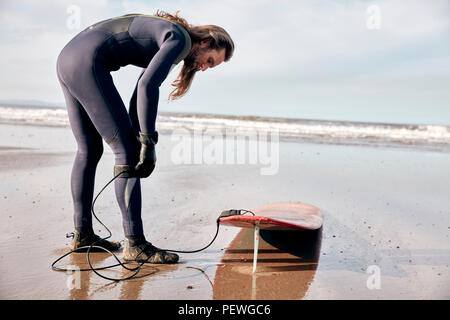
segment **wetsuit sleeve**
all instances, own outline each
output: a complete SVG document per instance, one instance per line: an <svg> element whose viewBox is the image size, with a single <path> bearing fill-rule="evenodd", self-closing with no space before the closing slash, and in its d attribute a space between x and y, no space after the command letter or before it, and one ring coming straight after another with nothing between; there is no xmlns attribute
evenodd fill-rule
<svg viewBox="0 0 450 320"><path fill-rule="evenodd" d="M145 71L145 69L143 69L139 76L139 77L132 95L129 104L129 115L132 125L134 131L136 136L139 136L140 128L139 122L137 114L137 89L139 81Z"/></svg>
<svg viewBox="0 0 450 320"><path fill-rule="evenodd" d="M172 34L161 46L159 50L152 59L139 80L137 86L137 113L140 129L143 133L151 135L155 130L155 126L159 97L159 88L160 86L167 76L172 65L183 49L185 40L183 38L179 38Z"/></svg>

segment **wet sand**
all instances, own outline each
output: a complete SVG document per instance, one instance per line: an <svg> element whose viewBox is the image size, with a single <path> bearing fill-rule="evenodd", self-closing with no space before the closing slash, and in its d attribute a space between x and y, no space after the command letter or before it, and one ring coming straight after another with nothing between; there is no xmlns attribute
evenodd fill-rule
<svg viewBox="0 0 450 320"><path fill-rule="evenodd" d="M158 247L186 250L202 247L210 241L215 231L215 220L222 210L234 208L251 209L267 203L283 201L300 201L320 207L325 216L318 261L306 262L297 256L290 257L292 268L284 267L275 272L281 278L268 294L265 288L267 281L261 279L272 277L264 267L250 288L247 265L242 265L240 274L246 277L244 286L234 286L235 296L227 295L223 280L223 269L233 269L240 260L230 258L229 245L240 241L245 251L250 244L238 228L222 227L215 243L205 251L193 254L181 254L180 264L172 266L146 266L144 272L150 274L142 278L116 283L105 280L90 272L72 274L52 271L49 265L67 249L69 241L64 235L73 229L69 178L75 151L75 143L69 128L0 125L0 196L2 212L0 216L0 299L211 299L222 297L233 299L249 298L247 289L254 288L258 299L450 299L450 199L447 194L450 177L450 154L410 149L326 145L286 142L280 142L280 164L278 174L266 176L260 174L261 165L174 165L170 159L173 142L168 135L162 135L157 151L158 166L151 178L143 181L143 220L147 238ZM111 230L116 241L123 238L120 213L115 198L114 191L111 186L100 197L95 209L98 215ZM96 192L112 177L113 155L105 144L105 153L97 171ZM86 266L85 254L79 253L64 260L60 264L82 268ZM262 262L281 253L268 244L263 244ZM97 266L115 262L107 254L97 253L92 257ZM367 284L373 275L368 270L379 270L379 288ZM118 268L104 274L121 277L128 273ZM100 225L94 224L99 235L106 234ZM287 275L296 281L283 281Z"/></svg>

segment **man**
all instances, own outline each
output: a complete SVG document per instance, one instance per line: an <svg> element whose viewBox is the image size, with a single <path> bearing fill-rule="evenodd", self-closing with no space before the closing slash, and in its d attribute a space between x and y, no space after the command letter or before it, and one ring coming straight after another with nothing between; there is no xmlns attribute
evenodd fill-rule
<svg viewBox="0 0 450 320"><path fill-rule="evenodd" d="M72 250L93 244L113 251L121 247L118 243L102 239L93 232L91 208L93 199L95 172L103 151L103 139L110 146L115 156L114 175L119 177L115 181L115 193L122 215L125 240L122 259L129 261L160 263L176 263L179 256L158 249L145 239L141 217L141 193L140 178L147 178L154 169L156 161L155 145L158 141L158 133L155 129L160 86L173 66L184 60L183 68L173 84L175 88L168 98L175 99L186 93L197 71L204 71L230 59L234 50L234 42L223 28L214 25L192 26L179 16L157 11L155 16L132 14L106 20L91 26L74 37L62 50L57 60L57 74L65 97L70 124L77 142L78 148L71 176L71 188L74 205L74 218L75 232L70 246ZM128 113L109 73L129 64L145 68L139 78L131 100Z"/></svg>

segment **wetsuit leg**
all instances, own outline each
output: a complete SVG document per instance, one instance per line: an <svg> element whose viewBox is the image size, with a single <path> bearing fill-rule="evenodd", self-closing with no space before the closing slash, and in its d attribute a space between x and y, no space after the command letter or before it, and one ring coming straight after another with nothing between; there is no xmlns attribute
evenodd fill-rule
<svg viewBox="0 0 450 320"><path fill-rule="evenodd" d="M96 168L103 152L103 144L102 139L93 125L85 111L81 105L70 93L65 85L61 83L62 90L65 97L69 121L77 143L78 148L72 170L71 177L71 190L74 208L74 225L76 229L83 230L92 230L92 220L91 207L93 198Z"/></svg>
<svg viewBox="0 0 450 320"><path fill-rule="evenodd" d="M80 65L64 61L64 50L58 61L58 75L74 99L78 101L78 107L81 105L98 133L110 146L115 156L115 164L135 166L138 160L140 145L134 133L128 113L108 71L95 63ZM116 197L122 213L125 236L138 235L143 235L143 230L141 216L141 191L139 178L117 178L115 182ZM91 139L86 134L84 126L73 126L75 136L82 137L86 140ZM75 187L82 189L85 181L78 175L74 173L73 183ZM81 114L73 113L69 117L78 118ZM90 207L91 203L84 199L85 205ZM79 121L71 118L71 123Z"/></svg>

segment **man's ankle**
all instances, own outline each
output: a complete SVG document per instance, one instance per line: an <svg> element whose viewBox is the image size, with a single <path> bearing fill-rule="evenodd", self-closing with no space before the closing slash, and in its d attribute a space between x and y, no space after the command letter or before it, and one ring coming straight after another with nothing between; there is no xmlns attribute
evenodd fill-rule
<svg viewBox="0 0 450 320"><path fill-rule="evenodd" d="M92 227L75 227L75 231L77 231L80 235L81 239L82 238L86 236L93 235L94 233L94 232Z"/></svg>
<svg viewBox="0 0 450 320"><path fill-rule="evenodd" d="M127 239L130 246L130 247L134 247L146 242L145 236L143 235L130 235L126 236L126 240Z"/></svg>

